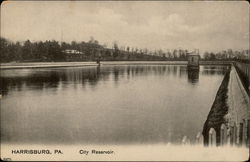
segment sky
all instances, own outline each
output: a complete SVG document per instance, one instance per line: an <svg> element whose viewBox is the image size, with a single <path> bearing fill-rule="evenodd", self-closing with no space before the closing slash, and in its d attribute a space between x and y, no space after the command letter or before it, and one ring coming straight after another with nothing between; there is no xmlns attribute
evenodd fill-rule
<svg viewBox="0 0 250 162"><path fill-rule="evenodd" d="M171 1L167 2L161 1L107 1L101 2L96 1L92 2L88 1L49 1L45 2L41 1L36 2L32 1L8 1L1 4L1 36L13 41L24 41L28 39L32 41L38 41L53 40L69 42L74 41L89 41L91 36L98 40L100 44L105 44L110 48L115 41L120 46L127 46L141 48L147 48L151 50L160 49L164 50L177 48L190 50L199 49L202 51L216 51L228 49L238 50L249 49L249 6L248 2L233 1L229 2L221 1L217 2L213 1L190 1L192 2L182 1L177 2Z"/></svg>

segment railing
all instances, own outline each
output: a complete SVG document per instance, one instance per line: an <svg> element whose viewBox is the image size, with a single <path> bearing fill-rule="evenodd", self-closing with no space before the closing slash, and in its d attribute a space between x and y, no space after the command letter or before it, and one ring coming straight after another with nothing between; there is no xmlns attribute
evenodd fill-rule
<svg viewBox="0 0 250 162"><path fill-rule="evenodd" d="M243 120L242 122L238 124L238 126L235 124L231 126L228 126L224 124L222 124L220 128L220 132L216 132L214 128L210 128L209 131L209 138L208 140L209 146L216 146L217 140L218 139L217 136L219 136L220 137L219 146L231 145L236 146L241 146L250 147L250 120Z"/></svg>
<svg viewBox="0 0 250 162"><path fill-rule="evenodd" d="M221 61L223 60L217 61L219 60L215 61L202 60L198 63L200 63L200 65L231 65L232 61Z"/></svg>
<svg viewBox="0 0 250 162"><path fill-rule="evenodd" d="M204 142L203 135L199 132L198 132L195 138L195 144L198 145L203 145L203 140ZM181 143L183 144L181 145L189 145L191 143L189 138L186 136L185 135L182 139Z"/></svg>
<svg viewBox="0 0 250 162"><path fill-rule="evenodd" d="M234 64L237 70L244 85L244 86L248 92L249 95L250 87L250 64L238 62L234 62Z"/></svg>

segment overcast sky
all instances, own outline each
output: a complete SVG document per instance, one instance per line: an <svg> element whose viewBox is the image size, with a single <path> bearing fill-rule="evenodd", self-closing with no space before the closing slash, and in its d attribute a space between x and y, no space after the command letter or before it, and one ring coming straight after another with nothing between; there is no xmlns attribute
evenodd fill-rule
<svg viewBox="0 0 250 162"><path fill-rule="evenodd" d="M102 44L106 44L110 47L115 40L120 45L142 48L157 49L171 49L175 48L190 49L198 48L202 50L216 51L230 48L235 49L249 49L249 4L246 2L199 2L195 1L169 2L158 1L130 2L126 1L122 2L108 1L104 2L68 1L28 2L20 1L18 2L6 2L1 5L1 36L9 39L13 41L23 41L29 39L32 41L56 40L69 42L73 41L88 41L92 36Z"/></svg>

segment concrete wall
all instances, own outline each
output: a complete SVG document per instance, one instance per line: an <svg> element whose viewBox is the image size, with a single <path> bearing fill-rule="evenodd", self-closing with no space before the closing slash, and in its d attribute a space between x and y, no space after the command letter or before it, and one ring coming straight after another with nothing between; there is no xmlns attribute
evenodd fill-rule
<svg viewBox="0 0 250 162"><path fill-rule="evenodd" d="M229 109L228 113L225 117L227 121L227 126L229 130L230 128L231 143L239 145L248 143L249 145L249 123L248 125L250 118L250 100L248 95L246 91L243 86L241 81L234 66L233 65L230 74L230 78L228 86L228 101L227 99ZM248 138L247 136L248 133Z"/></svg>
<svg viewBox="0 0 250 162"><path fill-rule="evenodd" d="M229 144L239 146L246 146L250 147L250 100L246 90L244 87L236 69L232 63L230 72L225 77L217 93L215 101L215 108L213 104L207 120L204 125L203 136L204 134L204 144L207 145L213 146L215 141L217 146L221 146ZM227 110L224 114L219 114L220 111L226 108L222 106L226 106ZM223 98L220 96L224 94L227 100L222 101ZM224 82L225 78L228 78L227 82ZM223 115L222 118L219 117Z"/></svg>

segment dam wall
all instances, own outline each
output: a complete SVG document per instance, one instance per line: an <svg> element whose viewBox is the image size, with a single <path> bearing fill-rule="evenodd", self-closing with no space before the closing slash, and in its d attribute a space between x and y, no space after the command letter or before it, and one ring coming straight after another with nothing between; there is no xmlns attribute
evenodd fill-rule
<svg viewBox="0 0 250 162"><path fill-rule="evenodd" d="M228 145L241 146L245 146L249 147L250 145L250 100L248 95L247 90L244 86L237 70L234 63L231 67L226 74L217 93L216 97L203 128L204 145L209 146L213 145L218 146Z"/></svg>
<svg viewBox="0 0 250 162"><path fill-rule="evenodd" d="M228 106L228 112L226 116L225 117L227 121L228 128L231 132L231 138L230 140L231 144L242 145L246 145L246 143L249 147L249 137L250 117L250 100L246 90L243 85L235 67L233 65L230 73L230 77L228 87L228 98L227 102Z"/></svg>

